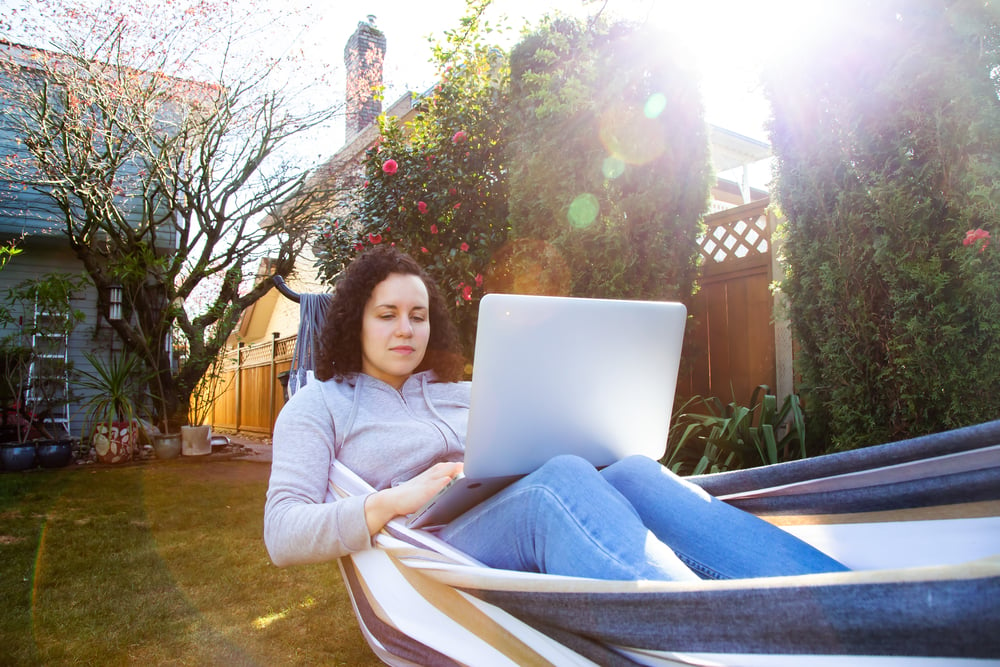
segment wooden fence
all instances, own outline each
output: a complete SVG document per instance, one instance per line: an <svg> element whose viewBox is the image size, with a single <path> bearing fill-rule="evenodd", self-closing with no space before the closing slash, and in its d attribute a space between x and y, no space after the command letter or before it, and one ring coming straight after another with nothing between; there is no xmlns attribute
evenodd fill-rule
<svg viewBox="0 0 1000 667"><path fill-rule="evenodd" d="M690 304L691 320L686 335L683 371L679 380L678 393L683 396L715 396L727 403L732 400L747 405L754 388L764 383L781 399L792 391L791 340L787 323L775 317L775 298L770 289L776 272L773 234L777 220L766 198L755 202L706 216L706 234L701 243L703 264L699 281L700 289Z"/></svg>
<svg viewBox="0 0 1000 667"><path fill-rule="evenodd" d="M230 352L225 357L219 385L220 392L206 421L215 428L268 436L272 434L274 421L285 401L281 378L290 369L296 336L280 339L276 338L269 342L241 347Z"/></svg>
<svg viewBox="0 0 1000 667"><path fill-rule="evenodd" d="M686 333L684 360L678 383L678 396L716 396L727 403L733 399L746 405L755 386L766 383L780 400L792 391L791 342L787 324L775 320L774 300L770 287L775 271L772 237L777 221L768 207L769 199L762 200L706 216L706 234L700 245L703 259L699 290L690 304L691 320ZM296 337L291 337L234 349L226 358L222 379L222 391L207 421L216 428L270 436L277 415L284 403L281 375L289 370Z"/></svg>

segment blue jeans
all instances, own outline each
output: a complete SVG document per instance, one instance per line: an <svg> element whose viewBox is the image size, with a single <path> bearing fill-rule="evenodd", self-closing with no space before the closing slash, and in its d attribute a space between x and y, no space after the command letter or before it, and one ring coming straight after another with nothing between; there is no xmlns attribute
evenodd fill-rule
<svg viewBox="0 0 1000 667"><path fill-rule="evenodd" d="M646 457L632 456L599 471L583 458L561 455L453 521L439 532L441 538L489 566L504 569L619 580L655 579L672 580L707 578L724 579L844 571L846 567L811 546L763 520L720 501Z"/></svg>

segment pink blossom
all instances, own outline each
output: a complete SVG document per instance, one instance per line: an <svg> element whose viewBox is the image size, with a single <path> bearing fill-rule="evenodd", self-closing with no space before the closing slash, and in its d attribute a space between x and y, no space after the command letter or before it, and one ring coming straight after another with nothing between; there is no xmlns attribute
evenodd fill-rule
<svg viewBox="0 0 1000 667"><path fill-rule="evenodd" d="M398 163L392 159L388 159L383 163L382 168L383 172L387 174L391 175L396 173L398 169Z"/></svg>
<svg viewBox="0 0 1000 667"><path fill-rule="evenodd" d="M421 247L421 252L425 254L429 252L427 248L425 247Z"/></svg>
<svg viewBox="0 0 1000 667"><path fill-rule="evenodd" d="M977 228L977 229L967 231L962 245L968 246L980 243L979 252L983 252L989 244L990 238L990 233L982 228Z"/></svg>
<svg viewBox="0 0 1000 667"><path fill-rule="evenodd" d="M461 202L457 203L452 207L456 210L460 208L461 204Z"/></svg>
<svg viewBox="0 0 1000 667"><path fill-rule="evenodd" d="M464 252L468 251L470 247L468 243L464 242L460 245L460 250Z"/></svg>
<svg viewBox="0 0 1000 667"><path fill-rule="evenodd" d="M467 136L466 131L460 130L453 135L452 140L452 144L458 144L466 140Z"/></svg>
<svg viewBox="0 0 1000 667"><path fill-rule="evenodd" d="M428 208L427 204L423 201L418 201L417 203L417 207L420 214L424 214L427 212Z"/></svg>
<svg viewBox="0 0 1000 667"><path fill-rule="evenodd" d="M438 228L436 224L432 224L430 227L430 233L435 235L438 234Z"/></svg>

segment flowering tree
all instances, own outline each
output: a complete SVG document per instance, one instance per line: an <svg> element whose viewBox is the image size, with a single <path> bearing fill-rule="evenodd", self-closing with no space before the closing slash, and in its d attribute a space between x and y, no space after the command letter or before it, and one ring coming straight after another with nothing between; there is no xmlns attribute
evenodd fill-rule
<svg viewBox="0 0 1000 667"><path fill-rule="evenodd" d="M46 195L57 206L52 227L63 234L97 288L99 310L126 349L138 355L155 374L160 417L174 424L186 422L192 390L225 344L241 312L272 288L268 275L256 275L264 258L271 273L287 276L302 245L303 232L328 208L333 193L320 189L302 190L306 170L280 151L295 136L327 120L337 109L291 109L291 90L278 77L278 61L235 61L241 27L255 24L256 15L237 16L216 2L127 6L69 2L50 7L46 14L19 26L26 39L43 40L52 22L64 30L41 48L8 49L3 73L10 86L5 93L3 123L22 141L22 151L3 160L0 176ZM123 288L122 318L107 318L111 285ZM184 350L183 365L173 363L173 349Z"/></svg>
<svg viewBox="0 0 1000 667"><path fill-rule="evenodd" d="M839 2L826 30L792 61L774 65L766 79L773 112L771 136L778 162L777 192L788 223L785 250L788 273L781 286L788 298L790 319L799 347L797 359L811 427L834 448L850 448L929 433L995 419L1000 409L1000 282L1000 262L988 241L1000 223L1000 84L1000 15L991 5L930 0L865 1Z"/></svg>
<svg viewBox="0 0 1000 667"><path fill-rule="evenodd" d="M381 116L379 143L368 151L364 162L365 180L354 196L352 218L327 220L320 228L318 247L319 268L324 279L332 280L355 253L376 244L393 243L414 256L449 296L455 319L471 352L478 302L484 292L484 278L494 254L506 238L507 195L501 157L506 61L501 52L482 42L492 29L480 18L489 1L470 2L470 12L462 21L460 29L445 33L445 41L434 49L440 78L434 89L418 101L421 109L413 121L402 128L396 118Z"/></svg>

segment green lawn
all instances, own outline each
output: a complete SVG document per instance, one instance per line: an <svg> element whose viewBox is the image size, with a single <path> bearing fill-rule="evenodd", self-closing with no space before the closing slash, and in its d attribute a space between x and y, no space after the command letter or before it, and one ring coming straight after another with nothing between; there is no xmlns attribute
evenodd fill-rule
<svg viewBox="0 0 1000 667"><path fill-rule="evenodd" d="M72 664L101 665L374 665L379 663L361 636L335 563L279 569L270 564L262 542L262 517L269 465L247 461L192 461L182 459L123 467L76 467L0 475L0 654L3 665Z"/></svg>

